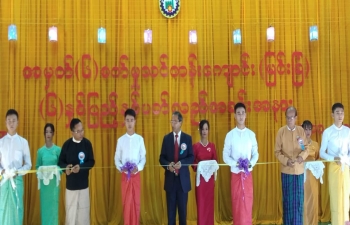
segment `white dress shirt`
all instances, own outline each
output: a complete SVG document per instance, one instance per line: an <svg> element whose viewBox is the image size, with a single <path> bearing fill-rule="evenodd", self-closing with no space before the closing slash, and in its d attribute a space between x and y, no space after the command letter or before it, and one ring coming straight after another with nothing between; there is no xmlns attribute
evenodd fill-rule
<svg viewBox="0 0 350 225"><path fill-rule="evenodd" d="M181 132L180 130L177 135L179 136L177 138L178 146L180 146L180 142ZM177 133L173 132L174 138L174 140L176 140L176 136L175 138L176 134ZM175 146L175 141L174 144Z"/></svg>
<svg viewBox="0 0 350 225"><path fill-rule="evenodd" d="M333 124L333 125L329 127L323 132L321 145L320 152L320 157L326 160L334 160L335 157L340 157L342 163L344 163L348 165L350 165L350 129L347 127L343 125L339 128Z"/></svg>
<svg viewBox="0 0 350 225"><path fill-rule="evenodd" d="M248 171L252 171L253 166L254 167L258 160L259 155L258 150L257 139L256 141L255 133L248 128L240 129L236 127L227 133L225 140L223 152L223 159L225 163L231 166L231 172L237 174L245 170L240 170L237 166L238 158L247 159L250 161L251 167Z"/></svg>
<svg viewBox="0 0 350 225"><path fill-rule="evenodd" d="M0 139L0 171L4 169L7 170L25 171L30 170L32 165L29 147L27 140L20 136L16 134L12 136L8 134ZM24 175L26 172L22 172L17 175Z"/></svg>
<svg viewBox="0 0 350 225"><path fill-rule="evenodd" d="M121 171L121 167L127 162L131 162L136 164L139 171L143 170L146 160L146 151L143 137L135 133L132 135L130 135L126 133L118 139L117 144L115 155L115 162L116 168L120 171Z"/></svg>

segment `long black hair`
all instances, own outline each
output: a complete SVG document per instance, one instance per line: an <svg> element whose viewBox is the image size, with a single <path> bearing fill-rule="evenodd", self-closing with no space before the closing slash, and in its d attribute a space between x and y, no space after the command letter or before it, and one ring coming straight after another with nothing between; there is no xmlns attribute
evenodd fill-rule
<svg viewBox="0 0 350 225"><path fill-rule="evenodd" d="M55 130L55 129L53 124L51 123L47 123L44 128L44 136L46 132L46 130L49 126L54 134Z"/></svg>
<svg viewBox="0 0 350 225"><path fill-rule="evenodd" d="M207 124L208 128L209 131L210 128L209 121L207 120L201 120L199 124L200 135L201 134L202 136L202 131L205 124Z"/></svg>

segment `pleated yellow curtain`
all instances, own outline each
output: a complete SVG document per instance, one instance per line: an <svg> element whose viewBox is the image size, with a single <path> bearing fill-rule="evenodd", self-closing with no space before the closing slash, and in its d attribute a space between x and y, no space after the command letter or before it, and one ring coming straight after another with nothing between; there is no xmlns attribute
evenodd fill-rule
<svg viewBox="0 0 350 225"><path fill-rule="evenodd" d="M144 137L147 153L146 168L142 171L141 214L142 224L151 225L166 224L166 198L163 190L164 172L158 162L163 136L171 131L170 120L172 110L180 110L184 117L182 130L192 135L193 143L199 141L198 122L202 119L209 119L211 127L208 139L216 144L219 163L223 163L222 150L226 133L236 126L232 111L234 103L241 101L247 105L247 126L256 133L260 155L259 164L253 170L254 188L253 220L255 224L282 223L282 198L279 166L274 155L275 137L278 129L285 124L284 109L293 104L298 110L298 125L307 118L315 125L313 139L320 143L323 130L332 124L331 107L334 102L343 102L347 116L349 108L349 66L348 59L350 48L348 44L350 13L350 2L345 0L312 0L306 1L272 0L263 1L249 0L240 1L220 0L182 0L179 14L174 19L167 19L159 12L160 1L138 1L34 0L28 1L10 0L0 2L0 66L1 70L0 113L4 120L7 109L14 108L20 113L18 133L29 141L33 166L35 163L37 150L44 145L43 127L48 121L56 125L55 144L61 146L70 136L68 125L71 118L78 117L83 121L86 137L93 143L96 163L90 174L91 214L91 224L123 224L120 177L114 165L114 156L117 138L125 133L123 122L123 113L128 106L137 110L136 132ZM215 219L217 224L229 224L232 220L230 190L230 171L228 166L220 166L215 191ZM33 173L25 176L25 224L40 224L40 204L36 177ZM321 221L330 221L327 175L327 166L320 189L319 215ZM187 218L190 224L196 224L195 175L191 169L192 190L189 194ZM65 174L61 182L60 211L60 224L64 224L64 204ZM7 33L9 24L17 25L18 41L8 41ZM58 42L48 42L48 29L51 25L58 27ZM311 25L318 25L319 41L310 42L308 30ZM106 44L97 43L97 30L100 26L106 28ZM234 45L232 39L232 31L241 28L242 44ZM153 44L143 44L144 29L151 29L153 34ZM266 30L270 26L275 27L275 40L267 43ZM197 30L198 44L189 44L189 30ZM7 132L4 122L0 132ZM343 121L349 125L349 116Z"/></svg>

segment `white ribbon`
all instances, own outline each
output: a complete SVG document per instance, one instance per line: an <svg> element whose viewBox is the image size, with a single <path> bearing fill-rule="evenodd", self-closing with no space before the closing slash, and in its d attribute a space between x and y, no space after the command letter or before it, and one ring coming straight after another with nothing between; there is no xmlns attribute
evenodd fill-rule
<svg viewBox="0 0 350 225"><path fill-rule="evenodd" d="M307 174L306 171L308 169L310 170L316 179L320 179L320 183L323 184L323 180L322 177L324 173L324 169L325 167L323 163L324 162L318 161L308 161L310 162L306 162L304 166L304 184L307 178L306 175Z"/></svg>
<svg viewBox="0 0 350 225"><path fill-rule="evenodd" d="M40 180L43 180L44 185L49 185L50 181L51 179L52 181L54 174L56 177L56 186L59 186L60 178L61 178L60 173L59 167L55 165L51 165L53 166L41 166L39 167L37 172L38 184L38 191L40 188Z"/></svg>
<svg viewBox="0 0 350 225"><path fill-rule="evenodd" d="M350 161L349 156L345 155L341 155L340 158L341 165L342 169L342 173L343 172L346 165L350 166L350 162L348 161Z"/></svg>
<svg viewBox="0 0 350 225"><path fill-rule="evenodd" d="M13 179L17 174L15 169L6 169L4 174L2 175L2 179L0 183L0 187L1 186L6 183L7 180L9 180L13 189L17 188L16 187L15 183Z"/></svg>
<svg viewBox="0 0 350 225"><path fill-rule="evenodd" d="M200 161L197 166L196 185L197 186L201 185L200 184L200 176L202 175L205 181L208 182L212 175L214 174L215 176L215 181L217 177L217 171L219 168L219 166L216 160L203 160L205 161Z"/></svg>

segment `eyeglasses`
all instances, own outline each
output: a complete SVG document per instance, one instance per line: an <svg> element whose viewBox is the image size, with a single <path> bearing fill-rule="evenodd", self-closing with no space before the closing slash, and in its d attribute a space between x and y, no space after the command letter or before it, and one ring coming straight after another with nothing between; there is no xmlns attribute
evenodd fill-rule
<svg viewBox="0 0 350 225"><path fill-rule="evenodd" d="M171 120L170 123L172 124L176 124L182 121Z"/></svg>
<svg viewBox="0 0 350 225"><path fill-rule="evenodd" d="M292 116L290 117L286 116L286 119L289 120L294 120L296 116Z"/></svg>
<svg viewBox="0 0 350 225"><path fill-rule="evenodd" d="M74 131L71 131L76 134L81 133L85 132L84 131L84 129L80 130Z"/></svg>

